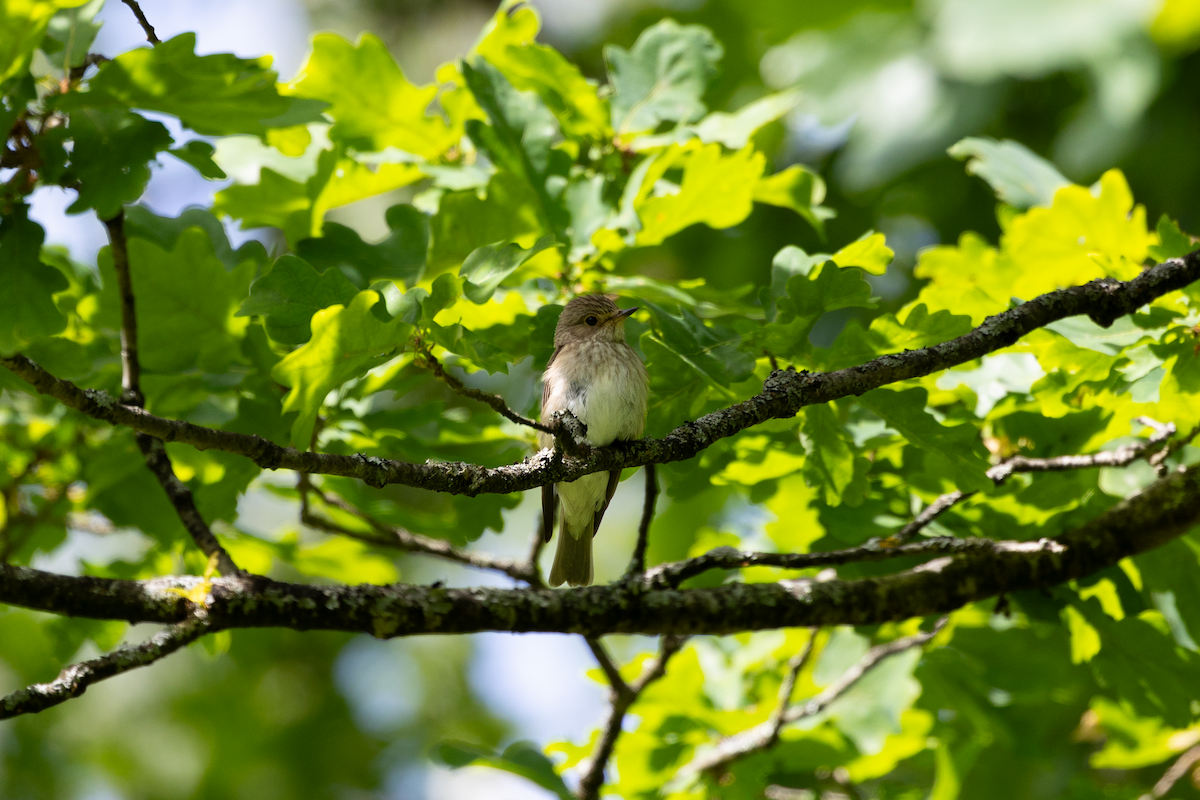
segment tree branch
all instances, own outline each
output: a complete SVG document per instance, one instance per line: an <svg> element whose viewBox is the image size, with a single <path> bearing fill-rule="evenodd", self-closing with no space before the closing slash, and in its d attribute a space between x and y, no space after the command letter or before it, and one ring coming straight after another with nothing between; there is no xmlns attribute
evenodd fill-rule
<svg viewBox="0 0 1200 800"><path fill-rule="evenodd" d="M943 513L962 500L971 497L975 492L964 493L956 490L940 496L927 506L910 522L905 525L895 534L887 539L888 543L894 545L902 545L908 542L933 521Z"/></svg>
<svg viewBox="0 0 1200 800"><path fill-rule="evenodd" d="M789 706L782 713L778 712L765 722L721 740L710 752L695 759L680 770L680 775L695 775L706 771L719 769L732 761L754 752L766 749L775 744L782 726L820 713L849 690L871 670L889 657L926 643L940 632L947 622L947 617L941 617L930 631L902 638L871 648L864 656L833 683L802 704Z"/></svg>
<svg viewBox="0 0 1200 800"><path fill-rule="evenodd" d="M1154 434L1146 439L1136 443L1119 447L1113 450L1084 455L1064 455L1046 458L1029 458L1022 456L1014 456L988 470L987 477L999 485L1016 472L1031 472L1064 471L1078 469L1125 466L1140 458L1151 458L1164 448L1165 442L1177 432L1174 423L1159 423L1147 417L1137 417L1137 421L1155 430Z"/></svg>
<svg viewBox="0 0 1200 800"><path fill-rule="evenodd" d="M1025 334L1066 317L1084 314L1104 326L1156 299L1200 279L1200 251L1147 268L1132 281L1099 280L1045 294L987 320L967 334L935 346L882 356L862 365L826 373L775 371L766 380L761 394L681 426L663 438L589 449L581 456L543 451L518 464L492 468L458 462L417 464L359 455L320 454L281 446L257 436L228 432L159 417L116 403L108 394L81 388L52 376L22 355L0 358L0 362L40 391L89 416L114 424L127 426L167 441L179 441L204 449L218 449L248 457L261 467L358 478L373 486L399 484L456 494L511 493L562 481L573 481L590 473L690 459L715 442L773 418L791 418L804 406L828 402L966 363L1013 344Z"/></svg>
<svg viewBox="0 0 1200 800"><path fill-rule="evenodd" d="M648 587L658 588L675 587L685 580L711 569L737 569L754 566L763 566L797 570L854 563L881 561L904 557L915 556L1031 552L1043 549L1061 553L1062 547L1055 540L1016 541L981 538L940 537L901 545L891 545L892 537L872 539L858 547L839 550L804 553L775 553L739 551L731 547L719 547L694 558L657 565L646 573L643 583Z"/></svg>
<svg viewBox="0 0 1200 800"><path fill-rule="evenodd" d="M32 685L0 699L0 720L30 713L36 713L82 695L92 684L136 668L149 665L194 641L213 629L201 616L193 616L154 635L140 644L122 646L98 658L68 666L50 683Z"/></svg>
<svg viewBox="0 0 1200 800"><path fill-rule="evenodd" d="M1165 796L1182 777L1195 765L1200 762L1200 745L1195 745L1183 753L1154 785L1150 793L1144 794L1137 800L1156 800Z"/></svg>
<svg viewBox="0 0 1200 800"><path fill-rule="evenodd" d="M632 684L628 684L622 679L614 662L598 640L588 637L587 642L610 682L610 713L601 731L599 739L584 769L576 794L578 800L597 800L600 788L603 784L605 770L621 731L624 718L629 708L647 686L664 675L668 661L683 645L686 640L684 636L664 635L661 640L659 654L645 665L641 674Z"/></svg>
<svg viewBox="0 0 1200 800"><path fill-rule="evenodd" d="M651 463L643 467L645 480L643 511L639 525L636 544L630 561L622 580L632 580L645 573L645 559L648 540L649 529L653 519L658 491L655 465Z"/></svg>
<svg viewBox="0 0 1200 800"><path fill-rule="evenodd" d="M363 541L376 546L397 548L406 551L434 556L476 568L502 572L517 580L533 583L534 579L529 563L496 557L489 554L462 550L441 539L417 534L396 526L389 525L372 517L334 493L325 492L309 485L308 491L314 494L325 504L355 516L364 521L380 535L374 536L363 534L313 514L306 504L302 505L301 522L311 527Z"/></svg>
<svg viewBox="0 0 1200 800"><path fill-rule="evenodd" d="M457 394L486 404L502 416L517 424L529 427L551 435L557 435L557 429L525 417L510 409L500 395L486 392L466 386L462 381L447 372L443 366L423 341L416 339L416 347L418 355L417 364L428 369Z"/></svg>
<svg viewBox="0 0 1200 800"><path fill-rule="evenodd" d="M148 467L161 485L184 526L200 550L215 561L222 574L231 576L243 574L216 538L198 510L190 489L176 476L162 440L139 431L136 439ZM110 242L114 269L117 279L121 308L120 339L121 343L122 385L121 402L126 406L140 409L144 404L144 396L140 387L140 371L136 309L124 225L124 210L104 222ZM140 16L140 10L133 4L136 11Z"/></svg>
<svg viewBox="0 0 1200 800"><path fill-rule="evenodd" d="M145 33L147 39L153 46L161 43L155 32L154 28L150 24L136 0L122 0L133 12L139 24Z"/></svg>
<svg viewBox="0 0 1200 800"><path fill-rule="evenodd" d="M380 638L431 633L467 633L489 630L519 632L571 632L594 636L615 633L721 634L786 627L872 624L945 613L969 603L1002 594L1049 587L1099 572L1127 557L1164 545L1200 521L1200 464L1173 472L1077 528L1057 538L1010 547L948 555L894 574L849 580L800 579L758 584L730 583L711 588L683 590L622 583L567 590L472 588L402 585L323 586L277 582L264 577L216 578L210 581L209 619L221 628L278 627L366 632ZM184 620L190 606L173 589L191 590L203 581L196 575L138 581L64 576L0 563L0 602L64 615L168 623Z"/></svg>
<svg viewBox="0 0 1200 800"><path fill-rule="evenodd" d="M787 721L787 712L791 705L791 699L799 673L803 670L810 660L815 648L817 628L809 631L809 636L804 646L789 662L787 671L779 689L777 705L767 722L769 732L765 748L773 747L778 740L781 732Z"/></svg>

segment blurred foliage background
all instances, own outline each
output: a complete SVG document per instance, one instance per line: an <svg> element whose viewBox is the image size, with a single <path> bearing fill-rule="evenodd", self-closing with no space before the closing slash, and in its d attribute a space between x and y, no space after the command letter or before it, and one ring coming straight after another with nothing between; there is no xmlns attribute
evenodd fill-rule
<svg viewBox="0 0 1200 800"><path fill-rule="evenodd" d="M833 252L871 229L884 232L897 257L885 275L867 277L890 310L916 296L911 271L918 251L974 229L993 241L999 236L995 195L944 150L966 135L1020 140L1084 186L1114 165L1122 170L1151 221L1168 212L1187 230L1200 230L1200 2L1178 0L929 0L920 3L691 0L669 3L536 1L547 26L541 36L598 80L604 77L602 45L631 46L641 30L666 17L711 28L725 47L720 73L705 99L711 110L735 109L774 90L800 89L800 106L758 135L776 170L797 162L817 168L828 184L825 240L790 210L757 203L747 220L726 231L695 225L655 247L627 251L617 271L673 281L702 277L719 290L769 283L771 258L786 244ZM582 643L570 637L483 636L386 642L330 634L254 631L234 633L144 671L113 680L67 706L0 726L0 796L16 798L390 798L546 797L530 784L479 769L451 772L426 761L432 746L450 737L500 749L520 738L577 740L600 713L602 692L583 672L591 667ZM1197 737L1186 721L1137 718L1116 703L1091 702L1106 678L1065 659L1073 644L1050 605L1026 628L1004 631L1004 618L981 619L955 633L978 661L944 649L864 687L876 707L892 696L904 746L923 753L874 786L878 797L924 797L910 785L924 781L938 800L958 796L965 775L968 797L1122 797L1161 774L1163 760ZM467 51L496 9L492 2L310 0L304 7L279 0L267 12L288 18L303 53L305 31L332 30L355 40L364 29L381 37L414 83L432 80L438 65ZM106 641L104 630L48 623L33 613L0 613L4 686L48 678L62 663ZM745 639L704 642L689 673L730 709L772 691L757 670L794 641L759 637L752 656L736 655ZM660 529L713 527L761 536L765 515L730 489L666 508ZM787 747L739 769L806 775L850 747L845 739ZM375 241L385 232L382 209L410 196L401 191L336 210L331 217ZM243 528L275 532L296 510L265 486L241 512ZM488 547L514 553L524 546L535 512L527 505L505 511L507 532ZM612 572L620 569L632 525L613 511L607 521ZM887 773L893 765L856 763L860 773L818 776L826 788ZM443 579L447 567L402 559L405 580ZM844 631L832 652L848 664L866 646L863 638ZM111 557L79 543L52 568ZM855 310L826 316L813 338L829 342ZM189 20L164 2L143 4L151 20ZM131 30L126 9L115 3L102 12L106 24ZM330 578L361 552L325 554ZM669 718L673 698L665 691L643 712ZM618 644L619 655L629 659L648 645L634 637ZM869 743L871 722L848 720L841 729L858 733ZM657 556L683 555L690 543L664 542ZM64 422L56 434L64 451L71 446L72 428ZM449 569L452 584L488 580ZM945 745L927 746L936 719ZM913 670L924 691L912 706ZM1125 591L1130 581L1115 574L1108 583ZM1179 796L1197 796L1182 782ZM63 463L68 478L80 465Z"/></svg>

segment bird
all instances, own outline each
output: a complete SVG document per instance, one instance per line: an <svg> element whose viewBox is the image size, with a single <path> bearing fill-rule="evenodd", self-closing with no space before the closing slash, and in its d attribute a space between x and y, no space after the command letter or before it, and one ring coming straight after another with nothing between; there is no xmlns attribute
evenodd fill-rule
<svg viewBox="0 0 1200 800"><path fill-rule="evenodd" d="M626 343L624 323L638 308L618 309L615 295L582 295L569 301L559 317L554 334L554 351L543 374L541 422L550 425L555 413L566 409L585 425L588 444L598 447L641 438L645 427L649 392L649 375L638 354ZM594 579L592 541L617 486L621 470L592 474L576 480L542 487L543 537L547 543L551 540L557 511L562 510L558 546L548 582L555 588L565 582L573 586L588 586ZM538 432L538 446L544 449L554 445L553 434Z"/></svg>

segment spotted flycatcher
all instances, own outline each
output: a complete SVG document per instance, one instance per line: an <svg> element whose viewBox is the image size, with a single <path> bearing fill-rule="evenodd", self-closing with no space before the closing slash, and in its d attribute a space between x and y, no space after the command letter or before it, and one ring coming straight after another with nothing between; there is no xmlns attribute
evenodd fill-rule
<svg viewBox="0 0 1200 800"><path fill-rule="evenodd" d="M566 305L558 321L554 338L555 349L543 376L542 421L548 423L555 411L568 410L587 427L587 442L593 446L605 446L617 440L633 440L642 437L647 412L648 374L640 359L625 340L624 322L637 308L620 310L609 296L591 295L574 298ZM542 487L543 535L547 543L552 536L556 510L562 510L558 547L549 580L551 586L560 586L564 581L574 586L589 585L593 579L592 540L618 484L620 469L607 473L592 473L575 481ZM539 432L539 447L553 446L553 436Z"/></svg>

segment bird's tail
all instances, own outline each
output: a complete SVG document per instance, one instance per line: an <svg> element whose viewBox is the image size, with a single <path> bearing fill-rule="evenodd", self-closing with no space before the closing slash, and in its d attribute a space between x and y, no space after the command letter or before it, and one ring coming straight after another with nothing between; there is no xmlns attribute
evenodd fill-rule
<svg viewBox="0 0 1200 800"><path fill-rule="evenodd" d="M575 534L568 530L565 512L560 527L556 553L549 579L550 586L556 587L565 582L573 586L582 586L591 585L593 578L593 560L592 556L593 526L591 522L582 530Z"/></svg>

